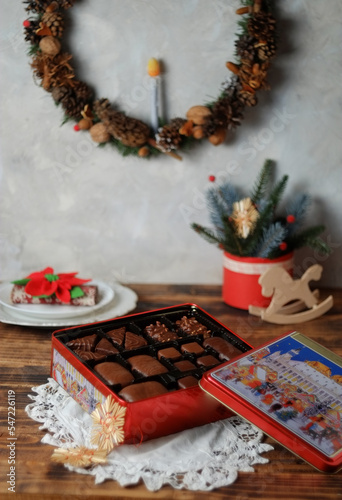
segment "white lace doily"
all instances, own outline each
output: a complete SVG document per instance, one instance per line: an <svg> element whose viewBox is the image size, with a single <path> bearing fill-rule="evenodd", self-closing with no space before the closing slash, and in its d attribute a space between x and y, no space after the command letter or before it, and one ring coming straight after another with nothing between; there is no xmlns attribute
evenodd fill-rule
<svg viewBox="0 0 342 500"><path fill-rule="evenodd" d="M145 442L139 446L123 445L113 450L107 457L108 461L107 465L97 465L90 468L78 468L66 465L70 470L95 476L95 484L109 479L116 480L122 486L134 485L142 480L150 491L156 491L166 484L178 489L200 490L205 491L229 485L235 481L239 471L254 472L253 465L268 463L267 459L259 455L274 448L261 442L263 435L261 431L239 417L234 417L165 437ZM40 429L48 431L41 441L59 448L71 448L79 446L92 447L90 443L90 432L92 425L92 419L52 378L48 383L31 389L38 394L28 396L34 401L25 408L30 418L43 424Z"/></svg>

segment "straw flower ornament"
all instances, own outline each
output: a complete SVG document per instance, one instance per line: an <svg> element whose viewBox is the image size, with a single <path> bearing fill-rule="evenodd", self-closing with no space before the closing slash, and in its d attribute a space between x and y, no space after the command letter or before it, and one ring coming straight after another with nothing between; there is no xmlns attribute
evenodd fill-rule
<svg viewBox="0 0 342 500"><path fill-rule="evenodd" d="M81 467L85 468L92 465L105 464L107 461L106 457L107 453L105 450L91 449L84 447L78 447L74 448L68 449L61 448L55 449L50 459L55 462L64 464L68 464L75 467Z"/></svg>
<svg viewBox="0 0 342 500"><path fill-rule="evenodd" d="M77 467L89 467L93 465L104 464L107 462L106 457L113 449L124 441L124 430L126 407L122 406L118 403L114 401L113 397L110 395L103 404L98 404L96 408L91 415L93 422L93 426L91 432L91 443L95 448L79 447L66 449L62 448L55 449L51 458L52 461Z"/></svg>
<svg viewBox="0 0 342 500"><path fill-rule="evenodd" d="M252 202L251 198L248 197L233 203L233 211L230 218L234 225L237 233L240 238L246 239L255 225L259 217L259 213Z"/></svg>
<svg viewBox="0 0 342 500"><path fill-rule="evenodd" d="M91 437L91 443L97 446L100 450L104 450L108 453L116 446L120 445L124 440L124 430L126 407L120 405L119 403L115 402L111 395L110 395L102 405L98 405L91 415L93 422L93 427Z"/></svg>

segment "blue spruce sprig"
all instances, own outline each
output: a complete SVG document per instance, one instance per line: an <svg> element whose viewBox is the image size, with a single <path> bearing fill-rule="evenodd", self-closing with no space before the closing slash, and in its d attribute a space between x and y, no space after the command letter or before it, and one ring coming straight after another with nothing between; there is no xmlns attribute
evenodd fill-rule
<svg viewBox="0 0 342 500"><path fill-rule="evenodd" d="M280 244L285 238L286 230L284 226L279 222L275 222L268 227L264 229L260 243L257 248L255 252L255 256L263 258L268 258L273 251L277 250Z"/></svg>

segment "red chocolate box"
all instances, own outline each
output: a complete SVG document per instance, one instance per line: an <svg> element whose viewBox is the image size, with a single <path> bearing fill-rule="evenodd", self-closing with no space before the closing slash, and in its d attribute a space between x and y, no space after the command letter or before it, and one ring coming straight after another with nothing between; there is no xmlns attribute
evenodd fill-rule
<svg viewBox="0 0 342 500"><path fill-rule="evenodd" d="M198 306L193 304L182 304L176 306L145 312L87 325L60 330L53 333L51 371L52 377L90 414L98 403L102 404L110 394L115 401L126 408L124 431L125 436L124 443L137 443L219 420L231 416L232 412L201 389L198 384L192 386L194 377L199 381L212 364L201 363L201 356L216 358L218 365L222 363L222 351L225 359L231 354L232 358L251 349L250 345ZM196 342L203 347L203 353L191 353L181 347L191 342ZM180 353L176 360L157 354L161 351L172 347ZM216 337L221 338L220 342L205 346L205 340ZM187 376L192 382L188 387L181 382ZM106 344L107 355L97 346ZM147 342L136 342L138 336ZM98 367L103 363L105 368Z"/></svg>

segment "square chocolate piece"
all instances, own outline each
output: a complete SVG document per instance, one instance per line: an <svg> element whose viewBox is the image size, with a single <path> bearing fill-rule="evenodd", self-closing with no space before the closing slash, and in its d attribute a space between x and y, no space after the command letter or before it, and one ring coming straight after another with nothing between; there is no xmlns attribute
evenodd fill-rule
<svg viewBox="0 0 342 500"><path fill-rule="evenodd" d="M118 395L123 399L128 402L133 402L138 401L167 393L167 389L160 383L156 381L146 381L148 382L137 383L129 386L120 391Z"/></svg>
<svg viewBox="0 0 342 500"><path fill-rule="evenodd" d="M191 336L198 335L202 335L204 339L210 337L210 330L207 329L204 325L200 323L193 317L182 316L181 320L176 320L176 324L181 332Z"/></svg>
<svg viewBox="0 0 342 500"><path fill-rule="evenodd" d="M189 342L191 343L183 344L181 347L181 349L182 353L187 354L192 354L196 356L198 356L204 352L204 350L201 345L196 342Z"/></svg>
<svg viewBox="0 0 342 500"><path fill-rule="evenodd" d="M167 328L166 325L158 321L157 320L155 324L151 324L145 328L145 333L154 340L160 342L167 342L171 340L175 340L178 339L178 335Z"/></svg>
<svg viewBox="0 0 342 500"><path fill-rule="evenodd" d="M169 347L169 348L162 349L158 351L158 359L163 359L173 361L177 361L183 358L181 354L177 349L173 347Z"/></svg>
<svg viewBox="0 0 342 500"><path fill-rule="evenodd" d="M190 375L189 376L183 377L179 379L178 380L178 385L179 389L184 389L192 387L198 386L198 381L194 376Z"/></svg>
<svg viewBox="0 0 342 500"><path fill-rule="evenodd" d="M198 366L207 369L211 368L220 364L220 361L215 358L215 357L211 355L207 355L205 356L199 357L196 362Z"/></svg>
<svg viewBox="0 0 342 500"><path fill-rule="evenodd" d="M107 383L109 385L121 385L122 388L130 384L135 380L131 372L118 363L112 362L108 362L104 362L96 365L94 369Z"/></svg>
<svg viewBox="0 0 342 500"><path fill-rule="evenodd" d="M179 371L184 372L191 371L196 369L196 367L194 364L187 360L183 360L175 363L174 364L174 365Z"/></svg>
<svg viewBox="0 0 342 500"><path fill-rule="evenodd" d="M156 359L149 355L137 355L128 359L133 371L140 375L147 377L157 375L168 372L168 369Z"/></svg>
<svg viewBox="0 0 342 500"><path fill-rule="evenodd" d="M234 357L235 357L241 354L241 351L234 346L222 337L213 337L206 339L203 343L203 347L210 347L217 352L221 361L227 361Z"/></svg>

